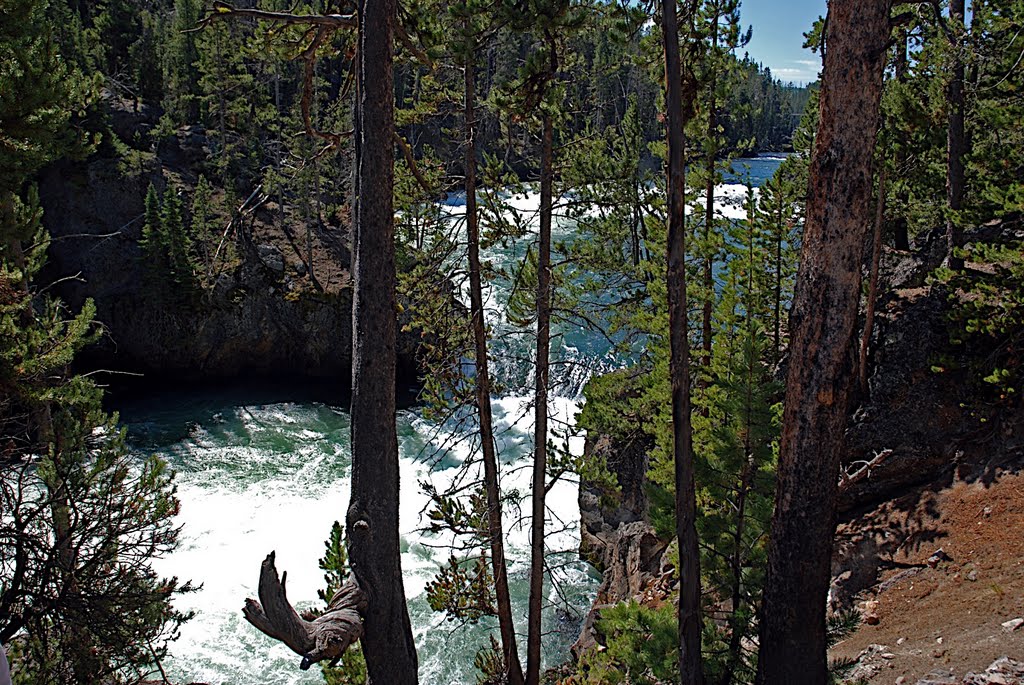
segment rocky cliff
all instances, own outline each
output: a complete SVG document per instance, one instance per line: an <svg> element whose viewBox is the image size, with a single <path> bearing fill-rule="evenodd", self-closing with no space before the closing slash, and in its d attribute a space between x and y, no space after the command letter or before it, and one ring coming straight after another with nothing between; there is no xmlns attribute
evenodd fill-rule
<svg viewBox="0 0 1024 685"><path fill-rule="evenodd" d="M652 446L650 438L639 432L631 437L619 439L608 436L589 436L585 446L586 456L604 460L610 472L616 476L620 491L614 494L595 484L583 481L580 486L579 501L581 513L581 556L603 573L594 604L585 619L580 636L572 649L577 657L597 644L599 637L595 625L602 608L633 599L645 603L663 600L671 591L671 568L666 568L665 557L668 541L659 538L648 518L648 501L646 491L646 474L648 467L648 453Z"/></svg>
<svg viewBox="0 0 1024 685"><path fill-rule="evenodd" d="M45 224L52 237L47 277L60 282L56 290L73 308L92 297L103 332L102 339L79 358L87 367L123 370L185 381L239 376L347 378L352 346L348 229L342 222L311 226L295 213L266 198L222 237L236 257L201 292L180 298L171 284L156 290L147 286L147 268L140 246L145 196L150 183L162 193L179 193L186 206L210 149L203 130L192 127L163 138L155 145L138 145L155 124L155 114L144 109L137 113L113 102L111 127L119 138L136 141L137 149L113 154L108 146L85 161L60 163L44 171L39 184ZM400 377L415 381L417 334L400 334L398 350ZM232 216L219 217L224 226Z"/></svg>

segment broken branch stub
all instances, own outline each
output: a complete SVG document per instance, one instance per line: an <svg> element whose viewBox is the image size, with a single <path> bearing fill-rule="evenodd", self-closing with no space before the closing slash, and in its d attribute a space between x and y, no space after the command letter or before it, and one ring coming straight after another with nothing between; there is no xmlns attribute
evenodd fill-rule
<svg viewBox="0 0 1024 685"><path fill-rule="evenodd" d="M279 577L275 564L275 552L271 552L262 563L258 588L259 601L247 597L243 611L246 620L266 635L282 642L302 657L300 668L304 670L321 661L337 661L349 646L363 635L362 613L367 607L366 596L353 580L346 580L339 591L332 597L325 612L311 621L303 619L288 602L285 588L287 573Z"/></svg>

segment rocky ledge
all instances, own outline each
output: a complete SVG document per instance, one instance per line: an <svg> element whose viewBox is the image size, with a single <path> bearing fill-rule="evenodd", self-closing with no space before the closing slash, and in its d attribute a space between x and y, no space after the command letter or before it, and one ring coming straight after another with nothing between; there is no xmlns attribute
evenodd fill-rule
<svg viewBox="0 0 1024 685"><path fill-rule="evenodd" d="M236 256L202 291L183 296L170 284L154 290L139 244L143 225L144 200L150 183L162 193L177 192L187 205L210 149L202 131L190 129L128 153L99 152L84 162L63 162L43 171L39 185L45 225L52 237L46 277L57 284L55 291L76 311L88 297L96 303L101 339L78 358L85 367L126 371L183 381L236 377L325 378L347 379L350 372L352 341L348 227L341 224L306 226L300 217L266 199L233 231L224 233ZM138 141L155 122L153 113L129 111L113 102L113 130L121 139ZM400 381L414 382L419 335L400 332L397 349Z"/></svg>
<svg viewBox="0 0 1024 685"><path fill-rule="evenodd" d="M609 493L599 486L585 481L581 483L579 497L581 516L581 556L603 573L596 600L584 621L580 636L571 651L577 658L597 644L600 637L596 629L596 623L603 608L622 602L634 600L646 605L663 602L673 589L672 568L666 564L665 553L669 542L659 538L648 519L648 502L645 490L650 440L646 435L639 434L623 441L606 436L590 436L585 447L588 456L604 458L610 471L617 477L619 493Z"/></svg>

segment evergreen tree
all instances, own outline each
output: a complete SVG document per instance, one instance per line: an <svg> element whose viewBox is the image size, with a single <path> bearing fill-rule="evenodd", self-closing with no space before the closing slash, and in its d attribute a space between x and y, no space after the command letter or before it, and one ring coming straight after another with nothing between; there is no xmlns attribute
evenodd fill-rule
<svg viewBox="0 0 1024 685"><path fill-rule="evenodd" d="M160 242L168 265L170 281L175 288L177 295L183 295L191 289L193 280L193 272L189 258L190 240L186 232L182 202L175 188L168 187L162 204L160 220Z"/></svg>
<svg viewBox="0 0 1024 685"><path fill-rule="evenodd" d="M184 617L170 606L171 595L185 589L174 579L162 579L151 570L152 559L173 550L178 532L172 520L178 509L170 476L160 460L139 461L128 454L122 430L101 410L101 392L90 380L69 371L75 354L94 337L92 322L95 309L89 300L76 315L37 287L34 280L44 262L48 243L35 190L25 184L41 165L70 150L70 115L85 103L48 33L44 1L18 0L0 26L0 139L14 143L0 146L0 428L0 509L5 513L0 522L0 641L10 646L15 683L55 683L113 682L146 676L161 659Z"/></svg>
<svg viewBox="0 0 1024 685"><path fill-rule="evenodd" d="M151 280L154 287L163 282L170 275L170 266L167 258L162 223L160 198L152 182L148 187L144 205L143 225L139 243L146 266L146 277Z"/></svg>
<svg viewBox="0 0 1024 685"><path fill-rule="evenodd" d="M200 174L192 199L190 226L189 233L192 238L193 253L195 261L201 266L202 282L207 287L212 286L214 275L213 255L216 248L217 233L216 208L213 202L212 187L204 176ZM147 194L147 217L149 214L149 198Z"/></svg>
<svg viewBox="0 0 1024 685"><path fill-rule="evenodd" d="M197 34L192 32L201 18L202 6L199 0L175 0L173 16L169 26L169 34L164 55L165 108L174 125L182 125L194 121L198 114L199 76L195 66L199 56L197 45Z"/></svg>

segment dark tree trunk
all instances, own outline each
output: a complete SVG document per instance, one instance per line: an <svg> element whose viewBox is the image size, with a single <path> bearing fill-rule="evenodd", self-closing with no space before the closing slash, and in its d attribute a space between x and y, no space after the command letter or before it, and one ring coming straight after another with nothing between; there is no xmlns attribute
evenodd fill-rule
<svg viewBox="0 0 1024 685"><path fill-rule="evenodd" d="M356 193L353 250L353 296L352 453L351 501L347 515L350 560L353 573L367 600L362 643L370 682L379 685L411 685L417 683L417 660L406 603L400 562L398 450L395 417L396 314L393 206L393 162L394 132L392 70L393 25L396 15L396 0L358 0L359 40L357 55L356 158Z"/></svg>
<svg viewBox="0 0 1024 685"><path fill-rule="evenodd" d="M947 218L946 230L948 265L954 269L963 269L963 259L954 255L954 251L962 246L962 231L958 214L962 208L965 183L964 159L966 151L964 80L965 70L962 54L965 28L965 0L950 0L950 28L954 32L952 45L953 57L950 80L947 87L948 113L947 158L947 203L950 214Z"/></svg>
<svg viewBox="0 0 1024 685"><path fill-rule="evenodd" d="M855 338L864 246L871 221L872 157L876 139L889 24L889 0L831 0L829 10L819 127L812 156L802 256L790 319L790 355L781 439L775 513L772 521L766 583L762 604L757 684L762 685L823 685L827 682L826 645L826 603L834 529L839 458L842 451L849 395L854 380Z"/></svg>
<svg viewBox="0 0 1024 685"><path fill-rule="evenodd" d="M535 414L535 451L533 469L531 537L531 560L526 681L528 685L540 685L540 672L544 563L544 538L547 452L546 447L547 436L551 298L550 277L550 261L553 179L553 121L550 114L544 114L543 119L541 162L540 219L537 271L536 315L537 319Z"/></svg>
<svg viewBox="0 0 1024 685"><path fill-rule="evenodd" d="M707 135L709 147L706 162L708 176L705 189L705 205L704 236L706 252L703 265L703 284L704 288L702 312L702 364L704 371L701 382L702 387L706 387L709 382L713 340L712 323L712 316L714 304L714 282L713 278L714 254L709 250L714 228L715 171L718 147L716 90L717 86L717 75L715 67L717 63L718 29L717 6L712 21L710 42L711 48L710 60L712 65L708 86L709 90ZM704 416L708 416L710 407L706 404L703 410Z"/></svg>
<svg viewBox="0 0 1024 685"><path fill-rule="evenodd" d="M505 558L501 502L490 398L487 337L483 305L481 267L479 252L479 226L477 212L476 187L475 94L475 52L471 51L465 65L464 93L465 103L465 186L471 309L476 357L475 389L484 467L484 479L488 510L488 532L502 651L509 685L524 685L523 673L519 659L512 613Z"/></svg>
<svg viewBox="0 0 1024 685"><path fill-rule="evenodd" d="M676 489L675 504L680 570L679 630L680 682L684 685L701 685L703 681L701 657L701 630L699 549L695 525L696 507L692 445L688 328L687 326L685 204L685 150L684 129L693 112L695 94L692 78L687 78L685 95L680 56L676 0L662 0L662 23L665 65L668 153L668 209L667 283L669 315L670 365Z"/></svg>

